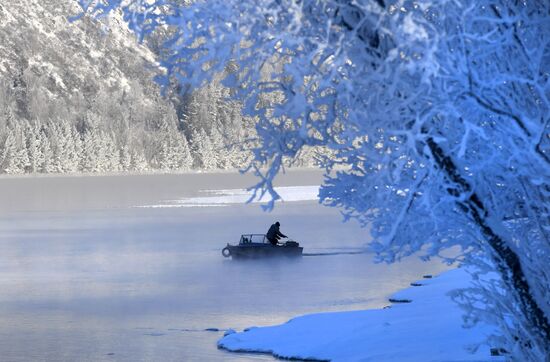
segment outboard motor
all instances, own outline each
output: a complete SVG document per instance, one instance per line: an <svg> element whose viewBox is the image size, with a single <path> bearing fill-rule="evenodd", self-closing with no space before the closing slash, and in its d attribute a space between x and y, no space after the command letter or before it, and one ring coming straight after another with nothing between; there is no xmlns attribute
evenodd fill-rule
<svg viewBox="0 0 550 362"><path fill-rule="evenodd" d="M294 247L298 247L299 245L299 243L294 241L289 241L285 242L284 246Z"/></svg>

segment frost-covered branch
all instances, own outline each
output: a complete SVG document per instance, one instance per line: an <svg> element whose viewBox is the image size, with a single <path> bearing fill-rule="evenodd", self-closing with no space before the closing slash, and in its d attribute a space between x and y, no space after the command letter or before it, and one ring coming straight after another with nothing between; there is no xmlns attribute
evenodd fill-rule
<svg viewBox="0 0 550 362"><path fill-rule="evenodd" d="M462 260L473 263L481 254L493 260L482 268L496 268L502 276L505 300L490 312L501 318L510 351L520 357L548 353L550 309L544 298L549 287L547 277L535 271L550 265L550 255L547 244L550 219L529 219L538 210L548 211L550 170L548 166L550 143L548 124L550 84L550 4L546 1L517 2L501 1L422 1L416 2L287 0L182 2L165 0L135 1L104 0L92 3L80 1L86 11L97 16L119 8L134 31L142 38L161 26L172 29L161 64L166 71L160 83L174 80L192 86L202 85L216 73L223 75L227 64L236 64L236 71L227 73L224 82L244 104L246 113L258 120L256 127L260 142L253 150L255 159L249 169L261 178L256 187L258 194L268 193L277 198L271 183L282 167L281 159L296 157L306 146L323 146L332 153L321 160L327 174L319 196L324 203L342 208L345 216L370 226L380 260L392 261L419 251L429 258L457 245L463 250ZM502 315L511 310L519 311L513 322ZM531 338L530 343L517 343L514 339Z"/></svg>

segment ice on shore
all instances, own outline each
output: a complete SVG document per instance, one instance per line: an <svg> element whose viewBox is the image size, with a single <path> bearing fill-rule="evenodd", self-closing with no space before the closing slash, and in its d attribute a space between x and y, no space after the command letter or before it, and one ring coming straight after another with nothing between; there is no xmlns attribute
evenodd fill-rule
<svg viewBox="0 0 550 362"><path fill-rule="evenodd" d="M385 309L332 313L312 314L295 318L282 325L250 329L245 332L230 334L218 341L218 346L231 351L262 352L285 358L342 361L500 361L502 357L491 357L489 345L480 345L476 351L467 348L481 343L492 330L491 326L479 324L472 328L463 328L463 312L451 299L447 292L455 289L468 287L471 280L470 275L464 270L459 268L444 273L434 279L424 279L418 282L421 286L412 287L396 293L391 298L398 300L411 300L411 303L396 303Z"/></svg>
<svg viewBox="0 0 550 362"><path fill-rule="evenodd" d="M202 191L204 196L189 197L176 200L169 200L161 204L147 205L140 207L157 208L202 207L218 207L233 204L243 204L250 200L252 192L245 189L222 189L218 190L206 190ZM318 200L319 186L283 186L274 188L284 202L307 201ZM263 197L252 200L255 203L269 201L270 195L264 195Z"/></svg>

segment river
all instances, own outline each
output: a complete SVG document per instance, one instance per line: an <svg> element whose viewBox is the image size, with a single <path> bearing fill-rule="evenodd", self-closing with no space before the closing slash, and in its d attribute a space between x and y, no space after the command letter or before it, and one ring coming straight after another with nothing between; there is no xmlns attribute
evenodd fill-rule
<svg viewBox="0 0 550 362"><path fill-rule="evenodd" d="M368 231L351 222L344 224L337 210L321 206L313 198L322 174L312 171L290 171L276 182L287 197L270 213L263 212L258 203L242 204L240 189L252 185L254 178L233 173L112 176L82 176L0 177L0 350L4 361L228 361L273 360L269 355L233 354L216 348L216 342L227 328L239 329L282 323L295 316L308 313L378 308L387 305L387 296L427 273L437 273L447 268L435 262L425 263L413 258L395 265L373 264L371 255L336 254L360 250L369 239ZM281 221L281 231L301 243L306 253L337 255L308 256L295 260L237 262L223 257L220 252L224 245L237 242L241 233L264 233L273 221Z"/></svg>

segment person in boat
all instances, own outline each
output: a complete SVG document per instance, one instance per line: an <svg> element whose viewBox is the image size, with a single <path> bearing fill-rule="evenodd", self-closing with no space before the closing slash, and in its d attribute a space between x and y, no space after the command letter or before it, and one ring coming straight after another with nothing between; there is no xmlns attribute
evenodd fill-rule
<svg viewBox="0 0 550 362"><path fill-rule="evenodd" d="M280 224L277 220L277 222L271 225L266 235L266 236L268 240L272 245L276 246L280 238L287 238L287 236L281 233L280 230Z"/></svg>

